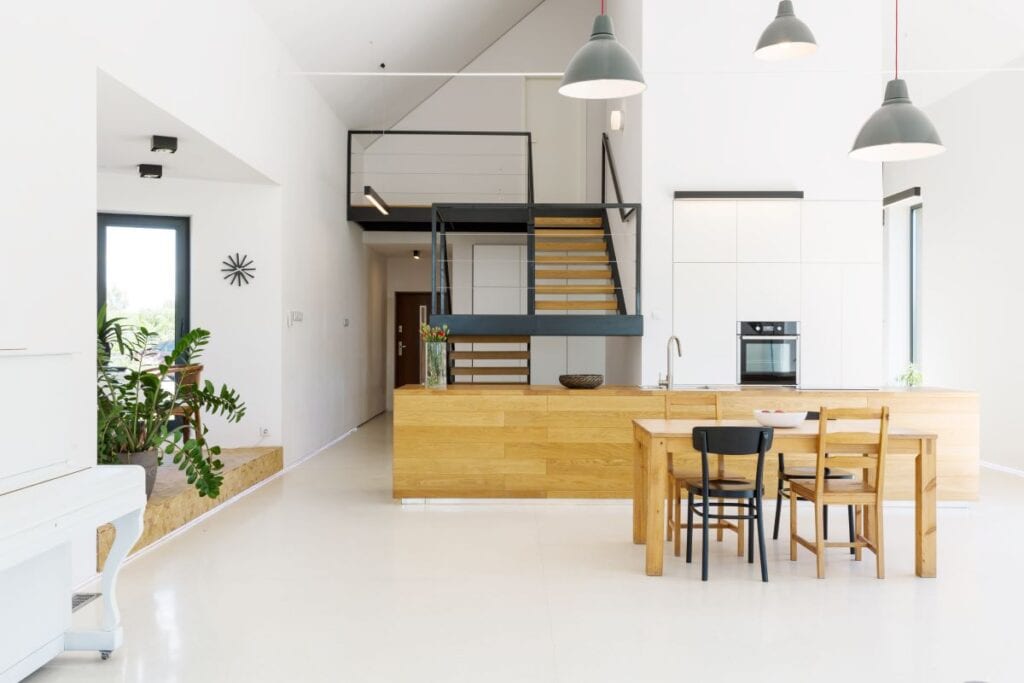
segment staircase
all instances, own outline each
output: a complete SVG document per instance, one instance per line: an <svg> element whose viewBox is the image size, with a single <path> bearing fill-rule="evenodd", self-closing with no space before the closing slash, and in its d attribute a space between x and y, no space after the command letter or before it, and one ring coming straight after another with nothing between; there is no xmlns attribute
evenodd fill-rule
<svg viewBox="0 0 1024 683"><path fill-rule="evenodd" d="M534 255L529 264L533 285L532 309L538 314L585 311L595 314L624 315L626 311L614 248L605 211L600 211L592 215L576 216L536 216L531 223L533 238L532 244Z"/></svg>
<svg viewBox="0 0 1024 683"><path fill-rule="evenodd" d="M449 338L449 353L448 357L450 381L457 383L516 384L530 384L530 337L514 335L508 336L484 335L454 335Z"/></svg>

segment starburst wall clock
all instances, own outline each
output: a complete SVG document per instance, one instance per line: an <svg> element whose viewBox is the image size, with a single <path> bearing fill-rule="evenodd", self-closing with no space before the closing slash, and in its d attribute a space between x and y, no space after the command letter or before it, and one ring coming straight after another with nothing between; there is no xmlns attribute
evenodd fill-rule
<svg viewBox="0 0 1024 683"><path fill-rule="evenodd" d="M254 272L253 261L246 255L240 255L236 252L233 256L228 254L227 260L221 262L225 267L220 270L226 274L222 277L227 281L229 285L236 284L240 287L244 284L248 284L255 277Z"/></svg>

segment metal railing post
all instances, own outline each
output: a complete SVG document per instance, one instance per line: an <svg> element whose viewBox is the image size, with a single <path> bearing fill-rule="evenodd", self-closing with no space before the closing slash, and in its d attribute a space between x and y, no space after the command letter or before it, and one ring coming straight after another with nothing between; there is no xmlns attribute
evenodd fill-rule
<svg viewBox="0 0 1024 683"><path fill-rule="evenodd" d="M437 261L436 249L437 229L437 207L432 205L431 210L431 315L437 315Z"/></svg>

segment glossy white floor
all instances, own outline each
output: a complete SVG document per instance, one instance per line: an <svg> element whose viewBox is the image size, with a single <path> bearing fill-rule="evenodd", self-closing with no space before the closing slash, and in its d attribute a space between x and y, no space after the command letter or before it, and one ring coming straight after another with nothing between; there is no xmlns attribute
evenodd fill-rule
<svg viewBox="0 0 1024 683"><path fill-rule="evenodd" d="M390 422L378 417L344 441L127 566L120 584L127 643L106 663L91 654L65 654L30 679L33 683L109 681L181 682L450 681L938 681L1024 681L1019 652L1020 580L1024 546L1015 541L1024 518L1024 479L992 472L983 473L983 502L968 508L940 510L940 579L915 579L912 570L912 510L894 507L887 511L888 580L874 579L874 562L853 563L841 549L828 558L828 579L817 581L809 552L791 564L786 541L769 542L771 583L761 583L756 568L733 556L734 543L714 544L709 583L699 581L699 567L669 557L664 578L644 576L642 549L630 543L631 515L628 503L402 506L389 500Z"/></svg>

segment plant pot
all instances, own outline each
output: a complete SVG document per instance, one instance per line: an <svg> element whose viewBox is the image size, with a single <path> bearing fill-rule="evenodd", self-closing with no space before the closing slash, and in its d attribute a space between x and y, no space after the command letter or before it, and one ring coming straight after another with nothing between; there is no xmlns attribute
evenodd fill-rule
<svg viewBox="0 0 1024 683"><path fill-rule="evenodd" d="M129 464L142 466L145 471L145 490L147 499L150 497L154 489L159 463L159 452L156 448L151 450L134 453L123 453L117 454L117 459L120 464Z"/></svg>

